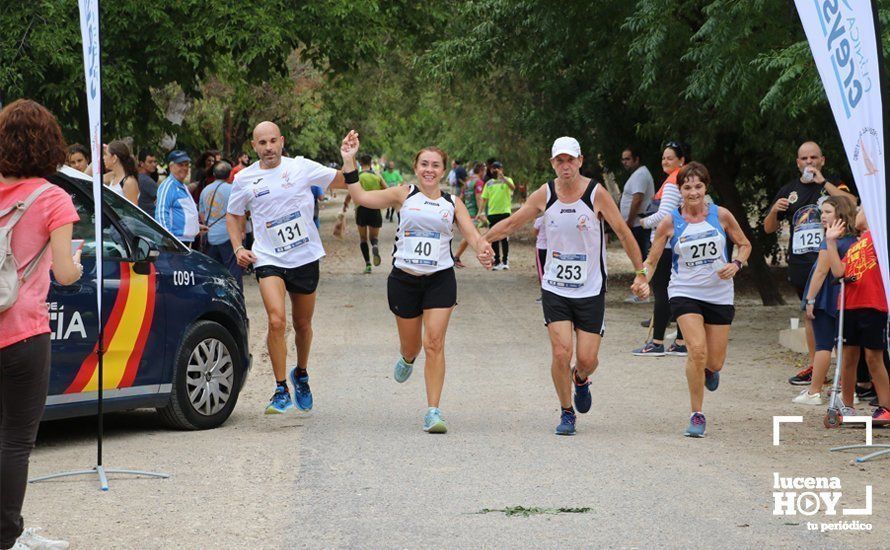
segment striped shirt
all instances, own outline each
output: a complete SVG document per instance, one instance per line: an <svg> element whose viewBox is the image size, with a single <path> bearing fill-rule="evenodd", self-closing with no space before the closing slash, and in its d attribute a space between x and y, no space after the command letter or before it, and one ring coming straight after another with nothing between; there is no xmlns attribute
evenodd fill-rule
<svg viewBox="0 0 890 550"><path fill-rule="evenodd" d="M679 170L669 176L662 186L657 195L653 197L653 203L658 202L658 210L653 214L640 220L641 226L647 229L653 229L657 227L659 223L679 207L681 200L681 196L676 182L676 175ZM655 231L652 231L650 239L654 241ZM669 240L664 248L670 249Z"/></svg>

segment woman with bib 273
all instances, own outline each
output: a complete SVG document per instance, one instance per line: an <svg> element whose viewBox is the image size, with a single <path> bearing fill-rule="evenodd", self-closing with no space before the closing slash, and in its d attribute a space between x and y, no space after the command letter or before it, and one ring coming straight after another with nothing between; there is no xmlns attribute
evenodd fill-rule
<svg viewBox="0 0 890 550"><path fill-rule="evenodd" d="M733 278L750 256L751 245L733 216L727 209L706 202L707 187L710 183L710 176L705 166L697 162L692 162L682 167L677 178L683 205L659 223L646 263L650 280L660 266L659 259L666 250L671 253L671 273L668 291L671 312L684 334L688 351L686 373L692 412L685 435L692 437L704 437L706 424L702 409L705 386L710 391L716 391L726 355L730 326L734 316L734 291ZM731 261L727 256L727 238L738 247L737 259Z"/></svg>
<svg viewBox="0 0 890 550"><path fill-rule="evenodd" d="M440 190L439 184L446 172L447 154L435 147L426 147L416 154L413 164L418 183L414 185L404 185L377 191L368 191L355 184L358 180L354 158L344 153L343 168L350 195L357 205L374 209L396 208L400 214L395 243L394 266L387 284L390 309L396 317L400 343L401 356L395 367L394 377L397 382L406 382L413 369L413 364L423 346L425 356L424 370L428 404L428 410L424 420L424 430L430 433L444 433L447 429L439 408L445 373L445 336L452 311L457 302L454 264L451 254L452 227L455 222L477 253L479 261L487 268L491 267L493 252L491 246L480 236L460 199ZM353 131L344 139L343 151L358 150L358 134Z"/></svg>

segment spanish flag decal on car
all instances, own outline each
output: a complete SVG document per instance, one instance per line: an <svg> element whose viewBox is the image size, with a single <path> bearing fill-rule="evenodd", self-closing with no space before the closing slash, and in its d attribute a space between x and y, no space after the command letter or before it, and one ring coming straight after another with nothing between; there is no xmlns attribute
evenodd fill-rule
<svg viewBox="0 0 890 550"><path fill-rule="evenodd" d="M120 268L121 276L120 285L111 314L106 322L104 333L106 347L103 364L103 389L131 387L137 373L147 339L151 329L155 305L156 283L156 273L154 265L150 264L150 273L142 276L133 270L133 264L123 262ZM85 359L71 385L66 389L65 393L98 391L97 346Z"/></svg>

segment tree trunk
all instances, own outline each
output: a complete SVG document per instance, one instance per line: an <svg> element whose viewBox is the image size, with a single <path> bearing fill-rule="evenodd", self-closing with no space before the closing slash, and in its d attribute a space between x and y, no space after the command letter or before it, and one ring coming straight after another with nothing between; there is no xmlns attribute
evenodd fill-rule
<svg viewBox="0 0 890 550"><path fill-rule="evenodd" d="M749 222L749 217L742 200L735 185L735 181L739 171L739 165L736 156L730 153L732 149L726 149L721 146L723 140L718 138L718 145L707 159L706 163L712 178L712 186L718 193L720 197L720 205L728 209L737 220L742 230L752 245L752 250L748 263L748 268L752 274L763 304L767 306L786 304L773 278L765 258L764 250L754 235L754 231Z"/></svg>

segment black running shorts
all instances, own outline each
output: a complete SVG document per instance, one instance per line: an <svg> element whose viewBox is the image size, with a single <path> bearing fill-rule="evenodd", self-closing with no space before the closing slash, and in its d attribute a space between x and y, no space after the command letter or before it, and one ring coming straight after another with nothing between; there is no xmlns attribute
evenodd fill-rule
<svg viewBox="0 0 890 550"><path fill-rule="evenodd" d="M359 205L356 209L355 214L356 224L359 226L377 228L382 228L382 215L380 209L369 209Z"/></svg>
<svg viewBox="0 0 890 550"><path fill-rule="evenodd" d="M269 265L258 267L255 270L257 280L267 277L277 277L282 279L288 292L294 294L311 294L315 292L317 288L319 280L319 261L316 260L305 265L293 268L287 268Z"/></svg>
<svg viewBox="0 0 890 550"><path fill-rule="evenodd" d="M734 318L734 305L727 305L713 304L692 298L684 297L674 297L669 299L672 317L676 319L685 314L696 314L701 315L704 319L704 323L710 325L731 325Z"/></svg>
<svg viewBox="0 0 890 550"><path fill-rule="evenodd" d="M425 309L450 308L457 304L457 291L455 274L453 268L442 270L429 275L414 275L394 267L388 278L387 291L390 310L397 316L403 318L415 318L421 315Z"/></svg>
<svg viewBox="0 0 890 550"><path fill-rule="evenodd" d="M888 314L871 308L844 310L843 315L843 336L845 345L858 346L875 350L887 350L887 326Z"/></svg>
<svg viewBox="0 0 890 550"><path fill-rule="evenodd" d="M575 329L594 334L604 335L605 291L595 296L580 298L570 298L559 295L547 290L542 290L542 302L545 325L560 321L569 321L573 323Z"/></svg>

